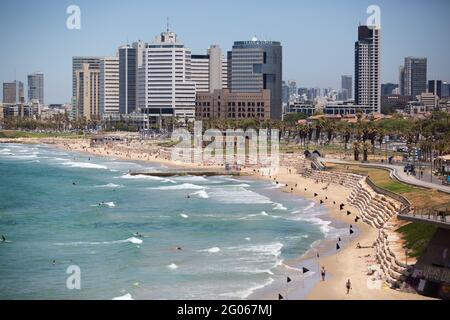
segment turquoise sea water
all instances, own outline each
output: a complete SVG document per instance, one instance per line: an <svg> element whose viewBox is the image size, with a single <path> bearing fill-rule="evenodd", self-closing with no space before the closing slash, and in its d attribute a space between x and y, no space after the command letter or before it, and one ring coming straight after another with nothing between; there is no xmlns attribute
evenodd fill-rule
<svg viewBox="0 0 450 320"><path fill-rule="evenodd" d="M315 205L311 201L283 193L271 182L225 177L175 177L167 179L128 175L128 170L168 170L162 166L96 157L67 152L39 145L0 144L0 231L11 243L0 243L0 299L109 299L126 296L135 299L241 299L282 277L276 270L282 261L300 257L316 241L339 233L327 220L326 209ZM79 266L81 273L81 290L70 290L66 288L67 268L71 265ZM144 238L134 237L138 231Z"/></svg>

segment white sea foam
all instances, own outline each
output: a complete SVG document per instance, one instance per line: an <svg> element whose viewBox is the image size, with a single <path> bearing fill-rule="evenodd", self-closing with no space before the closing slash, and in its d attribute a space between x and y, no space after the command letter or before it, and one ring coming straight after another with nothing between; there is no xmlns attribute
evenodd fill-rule
<svg viewBox="0 0 450 320"><path fill-rule="evenodd" d="M207 188L205 187L193 184L187 183L183 183L185 184L170 186L152 187L147 189L160 190L199 190Z"/></svg>
<svg viewBox="0 0 450 320"><path fill-rule="evenodd" d="M242 187L213 187L208 192L211 198L219 202L229 204L268 204L273 202L269 198L258 193L253 191L248 190Z"/></svg>
<svg viewBox="0 0 450 320"><path fill-rule="evenodd" d="M126 174L119 177L115 177L118 178L124 179L141 180L151 180L164 182L168 182L175 183L175 181L168 179L163 178L154 176L142 175L134 175Z"/></svg>
<svg viewBox="0 0 450 320"><path fill-rule="evenodd" d="M245 299L247 298L257 290L261 289L273 283L274 279L270 277L269 278L269 279L262 284L258 284L248 289L243 290L235 292L221 294L220 297L233 298Z"/></svg>
<svg viewBox="0 0 450 320"><path fill-rule="evenodd" d="M123 187L122 185L118 185L113 183L109 183L105 185L98 185L94 187L101 188L119 188Z"/></svg>
<svg viewBox="0 0 450 320"><path fill-rule="evenodd" d="M178 176L173 178L177 181L182 181L199 182L208 182L209 180L202 176Z"/></svg>
<svg viewBox="0 0 450 320"><path fill-rule="evenodd" d="M245 240L247 241L251 241L251 238L250 237L246 237Z"/></svg>
<svg viewBox="0 0 450 320"><path fill-rule="evenodd" d="M188 219L190 217L186 214L180 214L181 217L185 219Z"/></svg>
<svg viewBox="0 0 450 320"><path fill-rule="evenodd" d="M310 204L303 209L303 211L307 211L315 207L315 202L311 202Z"/></svg>
<svg viewBox="0 0 450 320"><path fill-rule="evenodd" d="M53 245L60 246L73 246L94 245L103 245L120 244L124 243L141 244L143 243L143 240L134 237L130 237L130 238L122 240L111 241L93 242L76 242L60 243L56 243Z"/></svg>
<svg viewBox="0 0 450 320"><path fill-rule="evenodd" d="M268 216L268 214L264 211L263 210L260 214L264 216Z"/></svg>
<svg viewBox="0 0 450 320"><path fill-rule="evenodd" d="M173 270L178 269L178 265L174 264L176 263L172 263L166 267L170 268L169 269Z"/></svg>
<svg viewBox="0 0 450 320"><path fill-rule="evenodd" d="M220 252L221 250L221 249L217 247L213 247L208 249L202 250L199 251L201 252L216 253Z"/></svg>
<svg viewBox="0 0 450 320"><path fill-rule="evenodd" d="M200 190L191 194L192 195L193 195L203 199L208 199L209 197L208 193L204 190Z"/></svg>
<svg viewBox="0 0 450 320"><path fill-rule="evenodd" d="M106 166L93 163L81 162L68 161L61 164L63 164L63 165L75 168L97 169L101 169L105 170L109 169Z"/></svg>
<svg viewBox="0 0 450 320"><path fill-rule="evenodd" d="M274 209L275 210L287 210L286 206L285 208L281 203L273 203Z"/></svg>
<svg viewBox="0 0 450 320"><path fill-rule="evenodd" d="M113 298L112 300L134 300L131 295L132 294L129 293L125 294L125 295Z"/></svg>

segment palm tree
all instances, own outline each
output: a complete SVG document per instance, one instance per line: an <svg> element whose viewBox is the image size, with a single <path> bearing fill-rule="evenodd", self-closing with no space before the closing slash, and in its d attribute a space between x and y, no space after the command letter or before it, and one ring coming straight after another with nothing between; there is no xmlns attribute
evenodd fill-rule
<svg viewBox="0 0 450 320"><path fill-rule="evenodd" d="M359 157L361 150L361 142L357 141L356 140L353 144L353 148L354 158L355 161L359 161Z"/></svg>

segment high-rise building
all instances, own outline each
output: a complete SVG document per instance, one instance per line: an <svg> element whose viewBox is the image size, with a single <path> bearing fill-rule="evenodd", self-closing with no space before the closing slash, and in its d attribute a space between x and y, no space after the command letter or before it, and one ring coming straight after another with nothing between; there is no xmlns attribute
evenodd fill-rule
<svg viewBox="0 0 450 320"><path fill-rule="evenodd" d="M388 95L392 95L394 90L399 87L397 86L399 85L391 83L381 84L381 95L384 96Z"/></svg>
<svg viewBox="0 0 450 320"><path fill-rule="evenodd" d="M100 65L101 57L83 56L74 56L72 59L72 111L70 116L73 120L84 116L80 113L80 109L77 107L79 104L77 100L77 86L79 82L77 79L77 75L76 73L82 69L84 64L87 64L89 70L96 71L100 71Z"/></svg>
<svg viewBox="0 0 450 320"><path fill-rule="evenodd" d="M404 67L404 78L405 90L404 94L413 98L427 91L427 58L406 57Z"/></svg>
<svg viewBox="0 0 450 320"><path fill-rule="evenodd" d="M428 88L427 92L429 93L433 93L433 94L438 96L439 98L443 98L442 92L443 86L443 82L440 80L432 80L428 81Z"/></svg>
<svg viewBox="0 0 450 320"><path fill-rule="evenodd" d="M289 87L284 80L283 82L282 80L282 103L286 103L287 104L289 103L290 93Z"/></svg>
<svg viewBox="0 0 450 320"><path fill-rule="evenodd" d="M352 99L353 85L353 79L351 75L342 75L341 78L341 89L347 91L347 99Z"/></svg>
<svg viewBox="0 0 450 320"><path fill-rule="evenodd" d="M15 80L15 81L8 83L3 83L3 103L11 104L24 103L25 101L24 89L24 85L23 82Z"/></svg>
<svg viewBox="0 0 450 320"><path fill-rule="evenodd" d="M399 69L399 94L405 96L405 68L404 66L400 66Z"/></svg>
<svg viewBox="0 0 450 320"><path fill-rule="evenodd" d="M362 25L358 27L358 40L355 44L355 104L365 106L372 108L373 112L381 112L381 97L380 68L381 52L380 48L381 36L381 31L379 27Z"/></svg>
<svg viewBox="0 0 450 320"><path fill-rule="evenodd" d="M232 50L228 55L228 62L231 73L231 77L228 81L231 92L259 92L263 89L269 89L271 96L271 118L276 119L281 119L282 111L282 47L280 42L272 41L260 41L254 38L250 41L238 41L234 43Z"/></svg>
<svg viewBox="0 0 450 320"><path fill-rule="evenodd" d="M120 114L128 114L133 113L136 109L137 104L136 100L137 96L137 81L138 63L137 59L138 57L136 48L128 45L126 45L119 48L119 110Z"/></svg>
<svg viewBox="0 0 450 320"><path fill-rule="evenodd" d="M30 101L34 100L38 100L41 105L44 105L44 74L42 73L35 73L28 75L28 100Z"/></svg>
<svg viewBox="0 0 450 320"><path fill-rule="evenodd" d="M148 44L143 51L143 66L139 73L139 82L138 105L142 112L153 118L161 119L163 117L168 117L173 116L183 119L188 118L193 119L195 116L195 107L196 93L195 84L191 78L191 50L187 48L180 42L175 33L168 30L159 35L152 44Z"/></svg>
<svg viewBox="0 0 450 320"><path fill-rule="evenodd" d="M442 98L449 98L450 96L450 83L444 81L442 84Z"/></svg>
<svg viewBox="0 0 450 320"><path fill-rule="evenodd" d="M88 64L90 70L99 70L100 68L100 61L101 57L83 56L76 56L72 58L72 62L73 86L73 95L75 98L76 89L76 85L75 72L78 70L82 69L82 65L84 64Z"/></svg>
<svg viewBox="0 0 450 320"><path fill-rule="evenodd" d="M120 101L119 96L119 57L102 57L100 64L99 92L100 104L100 114L119 114L119 105Z"/></svg>
<svg viewBox="0 0 450 320"><path fill-rule="evenodd" d="M196 92L209 92L210 78L210 74L209 69L210 59L209 55L191 55L191 64L192 72L191 77L192 81L196 83Z"/></svg>
<svg viewBox="0 0 450 320"><path fill-rule="evenodd" d="M223 77L226 76L226 60L223 55L221 48L217 45L213 45L208 49L209 63L209 92L212 93L216 90L226 89L226 79Z"/></svg>
<svg viewBox="0 0 450 320"><path fill-rule="evenodd" d="M76 111L76 116L78 119L83 118L90 120L98 119L99 115L99 106L100 102L99 93L99 87L100 69L92 69L88 63L83 63L80 69L75 70L75 99L76 103L75 107Z"/></svg>
<svg viewBox="0 0 450 320"><path fill-rule="evenodd" d="M223 56L220 47L217 45L212 45L207 51L207 55L192 55L191 61L192 71L191 78L196 84L196 92L208 92L212 93L216 90L227 89L227 61Z"/></svg>

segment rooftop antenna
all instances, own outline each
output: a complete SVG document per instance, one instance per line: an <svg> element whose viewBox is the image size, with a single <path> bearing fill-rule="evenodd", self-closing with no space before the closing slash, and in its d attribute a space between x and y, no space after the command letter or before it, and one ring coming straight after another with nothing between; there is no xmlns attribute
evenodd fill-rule
<svg viewBox="0 0 450 320"><path fill-rule="evenodd" d="M170 29L169 28L169 17L167 17L167 33L168 33Z"/></svg>

